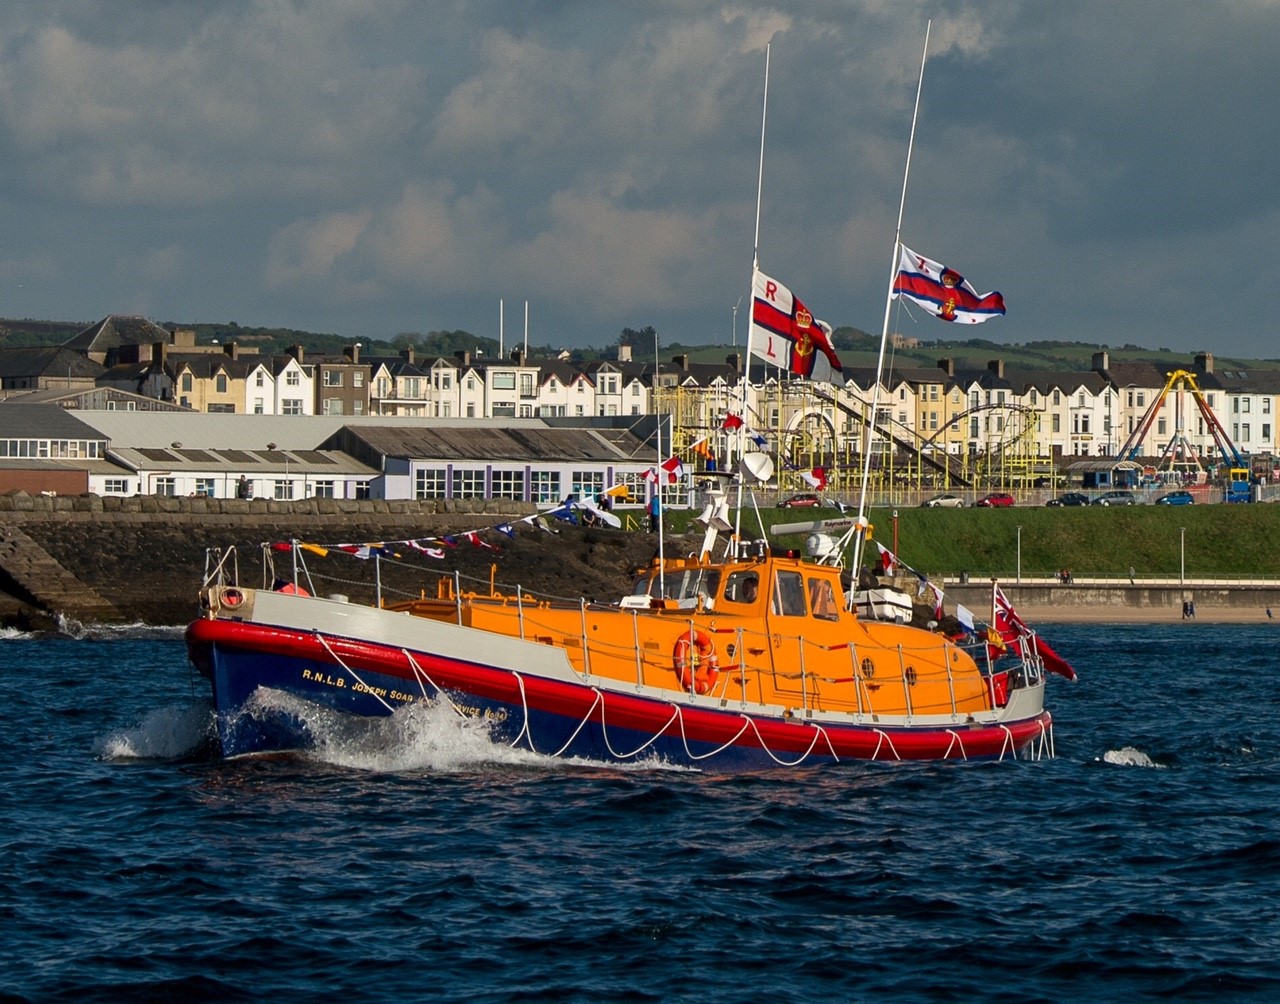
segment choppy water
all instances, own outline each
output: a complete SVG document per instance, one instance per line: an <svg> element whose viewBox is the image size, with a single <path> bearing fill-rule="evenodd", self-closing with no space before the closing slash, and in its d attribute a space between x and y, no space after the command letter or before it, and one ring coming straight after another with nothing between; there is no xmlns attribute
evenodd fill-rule
<svg viewBox="0 0 1280 1004"><path fill-rule="evenodd" d="M1182 624L1170 627L1054 627L1048 637L1082 672L1078 685L1051 680L1058 760L1040 763L859 765L733 776L549 762L492 746L483 732L429 711L335 740L325 755L221 762L209 756L207 686L188 671L178 632L0 639L4 718L0 796L0 1001L286 1001L653 1002L1280 1000L1280 733L1275 696L1278 630Z"/></svg>

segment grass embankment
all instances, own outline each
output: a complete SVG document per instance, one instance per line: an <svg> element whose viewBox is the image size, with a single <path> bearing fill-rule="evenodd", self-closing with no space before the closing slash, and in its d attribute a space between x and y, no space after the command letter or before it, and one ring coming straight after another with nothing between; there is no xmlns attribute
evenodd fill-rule
<svg viewBox="0 0 1280 1004"><path fill-rule="evenodd" d="M1019 530L1021 526L1021 572L1024 577L1047 577L1069 567L1076 576L1126 578L1131 565L1139 578L1179 576L1184 558L1187 578L1280 577L1280 504L1215 505L1178 507L1152 506L1115 507L975 509L897 508L897 552L901 560L924 573L936 576L968 572L973 578L1012 578L1018 570ZM838 517L840 513L830 509L760 510L767 525ZM874 540L894 549L893 509L877 508L870 511ZM682 528L692 515L671 511L672 521ZM779 539L786 546L803 546L803 535ZM744 514L744 526L756 527L754 515Z"/></svg>

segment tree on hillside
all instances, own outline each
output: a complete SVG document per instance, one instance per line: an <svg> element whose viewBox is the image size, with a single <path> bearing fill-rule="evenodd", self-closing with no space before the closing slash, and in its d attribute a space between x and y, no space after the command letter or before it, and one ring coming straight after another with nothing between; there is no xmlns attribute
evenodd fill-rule
<svg viewBox="0 0 1280 1004"><path fill-rule="evenodd" d="M651 325L638 330L625 327L615 343L620 346L630 346L634 348L652 347L658 334Z"/></svg>

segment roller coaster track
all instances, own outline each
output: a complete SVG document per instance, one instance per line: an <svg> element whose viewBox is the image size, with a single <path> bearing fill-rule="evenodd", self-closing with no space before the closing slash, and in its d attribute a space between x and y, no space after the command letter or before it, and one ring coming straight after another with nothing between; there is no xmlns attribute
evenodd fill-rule
<svg viewBox="0 0 1280 1004"><path fill-rule="evenodd" d="M923 446L931 443L937 434L923 445L915 434L901 432L891 420L888 426L872 420L873 432L881 434L898 448L919 459L921 463L946 475L950 482L959 487L968 488L973 486L972 478L968 469L962 460L945 453L923 452ZM868 424L864 413L819 390L814 390L815 396L842 412L864 427ZM957 416L948 426L955 423L961 416Z"/></svg>

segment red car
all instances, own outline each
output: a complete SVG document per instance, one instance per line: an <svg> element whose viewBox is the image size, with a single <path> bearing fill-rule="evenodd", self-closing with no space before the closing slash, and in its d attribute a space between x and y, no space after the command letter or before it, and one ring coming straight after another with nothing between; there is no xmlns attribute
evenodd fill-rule
<svg viewBox="0 0 1280 1004"><path fill-rule="evenodd" d="M778 508L817 507L821 504L817 495L809 493L803 493L778 502Z"/></svg>
<svg viewBox="0 0 1280 1004"><path fill-rule="evenodd" d="M975 504L978 507L1010 507L1015 505L1015 500L1012 495L1005 493L992 493L978 500Z"/></svg>

